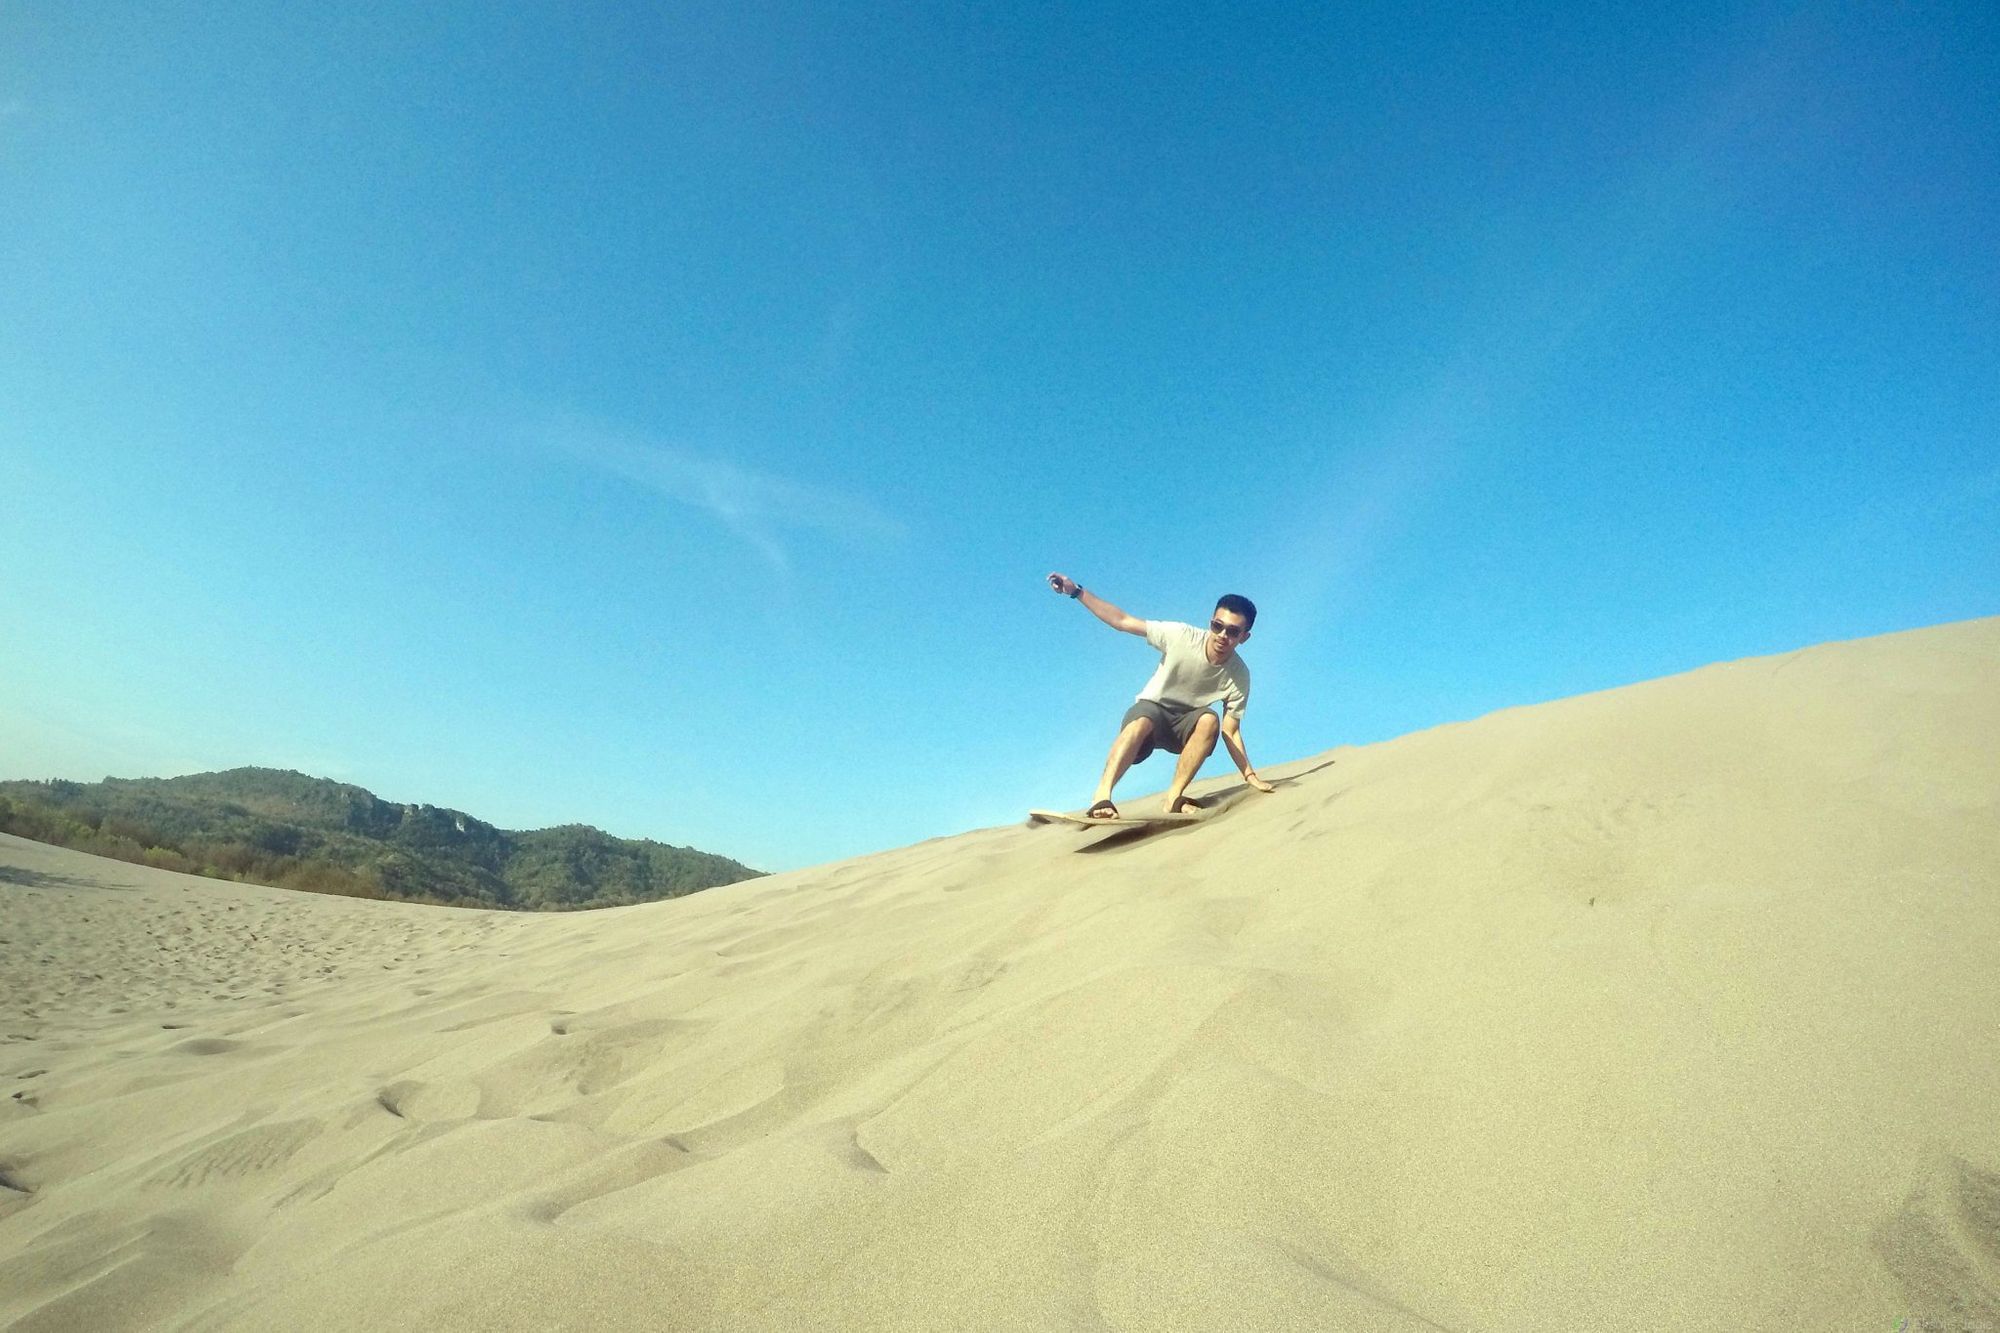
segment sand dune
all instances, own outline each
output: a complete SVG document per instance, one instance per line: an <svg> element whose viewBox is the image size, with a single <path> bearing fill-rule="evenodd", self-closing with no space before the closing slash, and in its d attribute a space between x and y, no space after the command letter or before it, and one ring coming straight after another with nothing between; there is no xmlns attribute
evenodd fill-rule
<svg viewBox="0 0 2000 1333"><path fill-rule="evenodd" d="M0 837L0 1319L21 1330L138 1328L1787 1329L2000 1328L2000 620L1984 620L1720 666L1299 761L1270 797L1215 779L1196 789L1238 797L1212 824L1129 840L1071 828L1001 827L642 907L548 918L342 900L188 878Z"/></svg>

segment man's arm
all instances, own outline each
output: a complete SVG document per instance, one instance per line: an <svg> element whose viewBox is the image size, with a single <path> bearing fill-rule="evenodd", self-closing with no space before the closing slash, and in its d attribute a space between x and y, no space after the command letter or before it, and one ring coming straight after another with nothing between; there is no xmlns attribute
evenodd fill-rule
<svg viewBox="0 0 2000 1333"><path fill-rule="evenodd" d="M1259 778L1250 762L1240 734L1240 718L1226 715L1223 720L1221 728L1222 736L1231 756L1250 785L1263 792L1273 792L1275 786Z"/></svg>
<svg viewBox="0 0 2000 1333"><path fill-rule="evenodd" d="M1047 577L1051 587L1063 595L1077 597L1087 609L1112 628L1143 637L1146 633L1147 621L1128 614L1116 606L1084 589L1074 581L1059 573L1052 573Z"/></svg>

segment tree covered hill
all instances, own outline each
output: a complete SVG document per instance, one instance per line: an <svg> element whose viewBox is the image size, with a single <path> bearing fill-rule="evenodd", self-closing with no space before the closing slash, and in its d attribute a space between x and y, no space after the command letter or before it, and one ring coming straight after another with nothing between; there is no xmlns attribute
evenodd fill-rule
<svg viewBox="0 0 2000 1333"><path fill-rule="evenodd" d="M362 788L285 770L242 768L166 779L107 779L99 783L0 781L0 831L173 870L313 891L467 906L555 910L646 902L755 877L760 873L722 856L645 840L620 839L582 824L527 831L502 830L455 809L384 801Z"/></svg>

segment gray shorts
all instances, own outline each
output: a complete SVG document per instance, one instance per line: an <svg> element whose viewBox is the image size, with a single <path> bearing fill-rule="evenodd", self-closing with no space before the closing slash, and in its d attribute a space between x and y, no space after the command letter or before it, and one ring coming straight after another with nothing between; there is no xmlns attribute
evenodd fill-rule
<svg viewBox="0 0 2000 1333"><path fill-rule="evenodd" d="M1157 748L1177 754L1181 752L1203 714L1213 712L1207 708L1180 709L1153 700L1138 700L1127 711L1121 721L1120 730L1142 716L1151 720L1152 730L1134 758L1134 763L1142 762Z"/></svg>

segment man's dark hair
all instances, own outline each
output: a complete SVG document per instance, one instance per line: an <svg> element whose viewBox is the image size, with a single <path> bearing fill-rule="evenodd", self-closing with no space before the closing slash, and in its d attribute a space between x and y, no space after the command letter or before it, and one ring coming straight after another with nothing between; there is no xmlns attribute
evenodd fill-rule
<svg viewBox="0 0 2000 1333"><path fill-rule="evenodd" d="M1235 594L1227 594L1217 600L1216 610L1227 610L1244 618L1246 634L1254 625L1257 612L1253 603L1245 597Z"/></svg>

